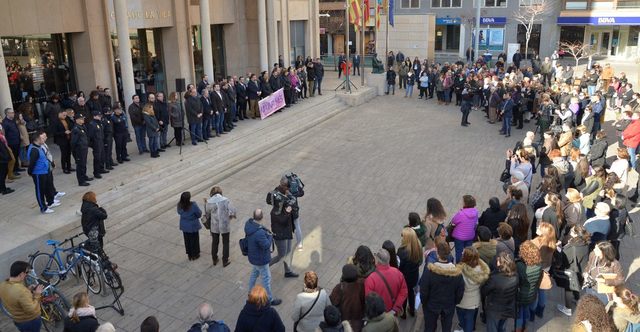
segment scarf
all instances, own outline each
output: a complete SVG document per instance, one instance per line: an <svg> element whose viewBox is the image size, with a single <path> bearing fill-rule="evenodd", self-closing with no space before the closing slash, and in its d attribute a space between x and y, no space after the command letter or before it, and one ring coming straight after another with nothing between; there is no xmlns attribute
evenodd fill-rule
<svg viewBox="0 0 640 332"><path fill-rule="evenodd" d="M78 317L94 316L95 318L95 307L90 305L87 307L75 308L71 308L69 312L69 317L73 317L74 314L77 314Z"/></svg>

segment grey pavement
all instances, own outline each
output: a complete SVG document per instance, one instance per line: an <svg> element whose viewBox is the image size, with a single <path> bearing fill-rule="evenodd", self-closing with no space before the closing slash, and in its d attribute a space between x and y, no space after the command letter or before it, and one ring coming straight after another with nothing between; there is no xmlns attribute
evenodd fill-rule
<svg viewBox="0 0 640 332"><path fill-rule="evenodd" d="M214 305L216 319L223 319L233 329L246 298L250 266L237 247L245 221L256 207L269 210L265 202L266 193L274 188L284 172L291 170L299 174L305 183L305 196L300 199L304 250L294 254L294 269L301 274L312 269L318 273L320 286L329 290L339 283L341 267L362 243L376 251L387 238L399 245L401 230L410 212L424 213L427 198L434 197L441 199L450 217L460 208L462 194L475 195L481 212L492 196L503 197L498 179L504 165L504 152L524 136L525 130L514 130L511 139L498 135L498 126L487 124L482 113L473 112L470 117L471 127L460 127L460 110L453 106L437 106L434 100L403 99L402 89L396 95L379 97L366 104L328 114L315 105L313 111L327 116L326 120L256 158L239 161L240 166L212 174L206 169L220 162L209 149L201 146L187 154L181 163L175 155L170 160L181 166L162 164L163 157L154 161L139 157L128 169L141 179L133 185L119 185L121 174L108 182L112 188L102 187L98 199L112 216L107 222L106 250L114 262L118 263L125 287L122 299L126 316L121 316L109 309L98 311L99 320L112 322L119 331L137 331L142 320L150 314L158 317L162 331L186 331L195 319L197 305L206 300ZM175 209L182 187L191 187L193 199L200 204L213 184L219 185L238 208L238 220L231 225L231 266L212 266L209 250L211 238L204 229L200 232L202 258L192 262L187 259ZM277 309L289 331L294 323L290 317L295 296L303 287L302 279L283 279L283 265L277 264L272 269L274 295L285 300ZM546 331L567 330L571 320L554 310L560 299L560 291L554 288L550 294L544 318L529 326L531 330ZM227 137L229 145L243 145L225 152L243 154L254 143L273 138L260 136L254 128L239 129L246 137L233 142ZM282 129L271 127L273 136L287 137L287 124L296 120L293 109L275 117ZM623 243L623 264L627 269L637 251L637 241L626 239ZM144 202L134 216L122 215L112 209L126 209L140 200ZM82 286L70 279L61 285L69 298ZM11 323L4 316L0 320L0 331L12 331ZM91 295L91 302L98 305L108 302L110 298ZM401 321L403 331L412 330L414 320ZM307 117L312 108L299 114ZM78 191L71 196L78 201ZM335 109L340 106L327 100ZM477 331L485 328L478 322ZM633 275L634 286L638 277Z"/></svg>

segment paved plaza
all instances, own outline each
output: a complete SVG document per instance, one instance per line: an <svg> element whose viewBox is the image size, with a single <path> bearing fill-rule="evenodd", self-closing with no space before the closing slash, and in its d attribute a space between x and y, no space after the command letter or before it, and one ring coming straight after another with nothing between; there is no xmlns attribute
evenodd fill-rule
<svg viewBox="0 0 640 332"><path fill-rule="evenodd" d="M409 212L424 213L427 199L432 196L441 199L450 217L460 208L462 195L469 194L476 196L479 211L486 209L490 196L504 197L498 179L504 165L504 152L524 136L525 130L514 130L510 139L497 134L499 127L486 123L483 113L473 112L470 117L471 126L460 127L460 112L456 106L437 106L435 99L428 101L404 98L404 90L396 90L396 95L378 97L366 104L353 108L340 107L329 94L324 101L311 99L271 119L270 136L260 137L259 122L240 128L237 139L225 138L235 153L253 153L251 145L278 135L289 137L287 123L275 119L293 119L296 112L312 118L303 107L315 107L327 120L254 159L238 161L238 167L227 166L230 171L213 174L206 170L226 161L216 159L220 152L213 147L188 148L182 162L174 147L156 161L136 156L130 165L121 166L138 172L126 174L120 170L97 190L99 204L104 192L108 202L102 203L111 215L107 222L106 251L118 266L126 289L122 299L126 315L122 316L109 309L98 311L99 320L112 322L119 331L136 332L145 316L154 315L160 320L161 331L186 331L195 320L197 306L204 301L213 303L216 319L223 319L233 330L246 298L250 266L236 244L244 236L243 225L255 208L269 209L265 202L266 193L275 187L284 171L295 171L305 183L306 195L300 200L304 250L294 252L294 269L302 275L297 279L284 279L282 263L272 267L273 292L284 301L277 309L289 331L294 324L290 317L295 297L303 288L303 272L311 270L318 272L320 286L330 291L339 281L342 267L360 244L368 245L375 252L387 238L399 245L401 231ZM200 206L212 185L219 185L238 208L238 220L231 225L231 266L212 266L210 253L211 237L204 228L200 233L201 259L192 262L187 259L175 209L180 193L175 183L196 183L191 195ZM550 294L544 318L529 326L531 331L566 331L571 319L558 313L554 306L559 302L561 291L554 287ZM636 239L627 238L623 242L622 262L627 272L637 252ZM116 203L123 207L144 200L136 215L124 216L113 210ZM69 299L81 286L71 279L62 283L63 290ZM144 187L176 188L176 192L157 197ZM121 185L131 174L147 180L130 186ZM0 331L13 331L10 321L4 315L0 320ZM313 104L320 102L340 111L330 115ZM91 296L94 306L109 302L109 297ZM413 330L413 319L401 322L403 331ZM74 219L74 207L68 207L60 215ZM25 196L31 205L31 186L24 185ZM65 203L79 208L79 202L68 201L80 195L75 193ZM634 273L632 288L636 288L638 277ZM478 320L477 331L483 331L484 327ZM10 196L1 202L4 210ZM48 223L49 219L42 217L37 222Z"/></svg>

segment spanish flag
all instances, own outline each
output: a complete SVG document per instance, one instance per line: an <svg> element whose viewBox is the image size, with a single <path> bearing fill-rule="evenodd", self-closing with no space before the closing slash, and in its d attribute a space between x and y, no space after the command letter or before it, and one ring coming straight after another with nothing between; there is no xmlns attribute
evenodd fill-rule
<svg viewBox="0 0 640 332"><path fill-rule="evenodd" d="M363 12L365 24L365 28L369 23L370 19L370 4L369 0L364 0L363 7Z"/></svg>
<svg viewBox="0 0 640 332"><path fill-rule="evenodd" d="M358 30L361 24L362 15L359 0L349 0L349 22L354 25L355 31L359 31Z"/></svg>

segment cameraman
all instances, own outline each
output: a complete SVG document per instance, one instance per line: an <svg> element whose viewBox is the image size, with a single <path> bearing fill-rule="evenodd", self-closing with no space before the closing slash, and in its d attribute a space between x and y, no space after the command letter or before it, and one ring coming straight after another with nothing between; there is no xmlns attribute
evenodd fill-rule
<svg viewBox="0 0 640 332"><path fill-rule="evenodd" d="M542 104L540 108L540 113L538 117L538 125L540 129L540 132L545 133L549 129L551 122L553 113L556 105L554 104L549 95L549 94L545 93L542 97Z"/></svg>
<svg viewBox="0 0 640 332"><path fill-rule="evenodd" d="M277 251L277 256L273 257L269 263L269 266L276 264L283 258L285 274L285 278L297 278L298 274L291 269L293 252L292 247L294 219L297 218L298 208L297 201L295 197L289 193L289 185L286 178L280 181L280 185L267 194L266 203L273 206L270 213L271 219L271 229L273 233L273 237Z"/></svg>

